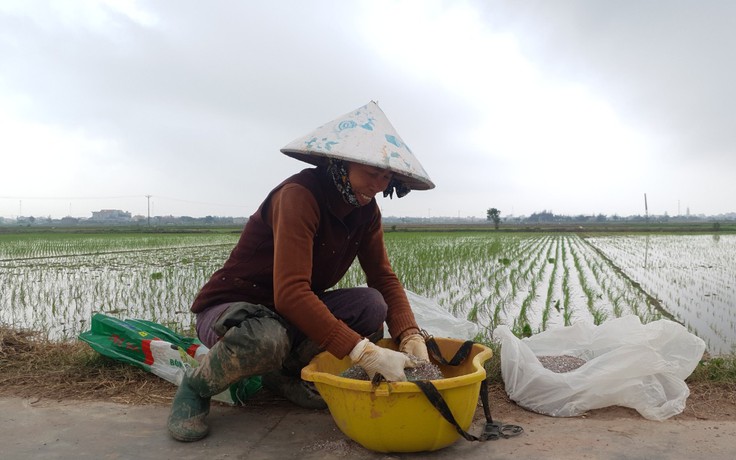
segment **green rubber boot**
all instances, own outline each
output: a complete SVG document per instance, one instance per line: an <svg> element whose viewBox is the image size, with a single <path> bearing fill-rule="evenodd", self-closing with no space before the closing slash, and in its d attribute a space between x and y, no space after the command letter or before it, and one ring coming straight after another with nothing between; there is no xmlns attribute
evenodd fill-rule
<svg viewBox="0 0 736 460"><path fill-rule="evenodd" d="M221 340L211 348L198 367L187 370L175 395L167 424L170 433L174 439L187 442L197 441L205 437L208 433L209 429L204 420L210 411L210 398L224 390L242 378L243 370L238 359L225 341Z"/></svg>
<svg viewBox="0 0 736 460"><path fill-rule="evenodd" d="M257 317L245 320L239 326L230 328L222 338L215 344L197 367L187 370L174 398L167 424L169 432L173 438L180 441L189 442L200 440L208 434L209 429L205 421L210 409L210 398L227 389L230 385L250 376L271 372L280 367L289 350L290 343L283 325L275 319L267 317Z"/></svg>
<svg viewBox="0 0 736 460"><path fill-rule="evenodd" d="M210 396L204 397L197 381L201 381L195 373L198 368L188 370L184 376L175 396L167 423L169 432L174 439L185 442L191 442L200 440L208 434L209 428L204 421L210 410ZM203 392L208 395L208 390Z"/></svg>
<svg viewBox="0 0 736 460"><path fill-rule="evenodd" d="M301 379L301 369L307 365L316 355L322 351L316 344L309 339L305 339L291 351L284 361L281 369L262 375L262 381L263 387L276 394L303 408L310 409L326 409L328 406L312 382L306 382ZM368 337L374 343L383 338L383 327Z"/></svg>
<svg viewBox="0 0 736 460"><path fill-rule="evenodd" d="M327 405L313 383L304 381L300 377L301 369L308 364L313 357L321 351L317 345L310 340L306 339L296 347L285 359L281 369L262 375L262 387L276 394L303 408L310 409L326 409Z"/></svg>
<svg viewBox="0 0 736 460"><path fill-rule="evenodd" d="M310 409L326 409L328 406L317 390L313 383L304 381L299 377L286 374L280 371L276 371L263 375L262 380L263 387L276 394L303 408Z"/></svg>

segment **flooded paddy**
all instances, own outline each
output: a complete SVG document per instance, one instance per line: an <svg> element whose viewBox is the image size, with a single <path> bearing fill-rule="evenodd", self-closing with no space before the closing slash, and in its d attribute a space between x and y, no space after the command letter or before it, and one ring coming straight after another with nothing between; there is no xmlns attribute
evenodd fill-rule
<svg viewBox="0 0 736 460"><path fill-rule="evenodd" d="M692 332L705 340L711 354L732 353L736 346L736 235L622 235L582 238L573 234L511 234L495 232L387 232L386 247L395 269L408 290L433 299L456 316L466 318L482 326L488 337L497 324L507 324L520 336L581 321L597 324L627 314L636 314L645 322L669 317L685 325ZM199 288L224 261L237 240L238 234L172 234L68 235L26 234L0 236L0 323L46 331L50 338L70 341L87 328L92 314L97 311L122 318L140 318L158 322L186 334L193 334L193 318L188 309ZM365 283L362 274L356 265L338 287Z"/></svg>

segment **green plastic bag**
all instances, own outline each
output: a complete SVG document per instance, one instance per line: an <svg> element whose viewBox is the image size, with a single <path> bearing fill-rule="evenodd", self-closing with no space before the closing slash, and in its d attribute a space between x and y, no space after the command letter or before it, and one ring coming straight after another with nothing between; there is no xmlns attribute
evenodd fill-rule
<svg viewBox="0 0 736 460"><path fill-rule="evenodd" d="M79 339L90 345L94 350L103 355L141 368L158 376L178 386L187 368L196 367L203 356L210 350L196 338L183 337L172 330L155 322L139 319L129 319L123 320L99 313L92 315L90 330L80 334ZM232 385L228 390L212 398L232 405L242 404L261 389L261 377L253 376Z"/></svg>

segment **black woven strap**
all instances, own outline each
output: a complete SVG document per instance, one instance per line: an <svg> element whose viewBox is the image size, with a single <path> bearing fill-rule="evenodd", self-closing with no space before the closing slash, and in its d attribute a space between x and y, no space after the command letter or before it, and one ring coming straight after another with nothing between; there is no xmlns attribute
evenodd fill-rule
<svg viewBox="0 0 736 460"><path fill-rule="evenodd" d="M460 427L453 415L449 407L440 393L432 383L426 379L422 381L413 381L421 390L432 404L449 423L454 426L457 432L467 440L472 441L479 441L479 438L468 433Z"/></svg>
<svg viewBox="0 0 736 460"><path fill-rule="evenodd" d="M425 342L428 350L438 362L444 365L457 366L466 360L470 353L475 342L469 340L463 343L452 358L448 361L443 357L437 343L432 336L423 331L425 338Z"/></svg>
<svg viewBox="0 0 736 460"><path fill-rule="evenodd" d="M488 397L488 382L485 378L481 383L479 397L483 406L486 423L483 432L480 436L475 436L466 432L457 422L441 394L431 381L425 380L413 381L425 395L430 402L440 413L456 430L459 434L469 441L481 441L494 440L516 436L523 432L523 428L516 425L505 425L500 422L494 422L491 415ZM422 331L428 350L438 362L445 365L456 366L465 361L469 355L474 342L470 341L464 342L453 357L448 361L443 357L435 340L426 331Z"/></svg>

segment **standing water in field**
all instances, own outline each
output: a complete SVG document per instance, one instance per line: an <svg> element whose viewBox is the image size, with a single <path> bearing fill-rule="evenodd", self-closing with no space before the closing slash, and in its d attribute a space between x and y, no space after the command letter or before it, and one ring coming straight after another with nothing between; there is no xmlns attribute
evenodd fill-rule
<svg viewBox="0 0 736 460"><path fill-rule="evenodd" d="M395 270L406 289L432 301L454 317L474 323L479 333L488 336L495 326L505 324L520 336L581 322L597 324L629 314L637 315L644 323L671 316L705 341L711 354L731 353L736 343L736 270L732 269L736 254L736 235L617 235L584 239L574 234L514 234L491 232L389 232L385 234L387 250ZM236 234L0 234L0 321L14 327L46 331L52 339L72 339L87 328L92 314L98 312L123 318L137 318L157 322L183 333L193 333L193 317L188 308L200 287L227 257L238 238ZM364 285L365 277L356 263L337 287Z"/></svg>
<svg viewBox="0 0 736 460"><path fill-rule="evenodd" d="M99 312L122 318L145 319L169 326L181 332L193 332L193 326L189 306L196 293L212 271L222 264L237 239L237 235L199 234L138 234L130 235L108 234L93 235L77 234L24 234L20 235L1 235L0 244L0 321L14 327L44 331L52 339L72 339L88 328L92 314Z"/></svg>
<svg viewBox="0 0 736 460"><path fill-rule="evenodd" d="M712 354L723 354L736 352L736 242L736 235L645 235L589 238L590 243L598 248L631 279L658 301L672 317L706 342L707 350Z"/></svg>

